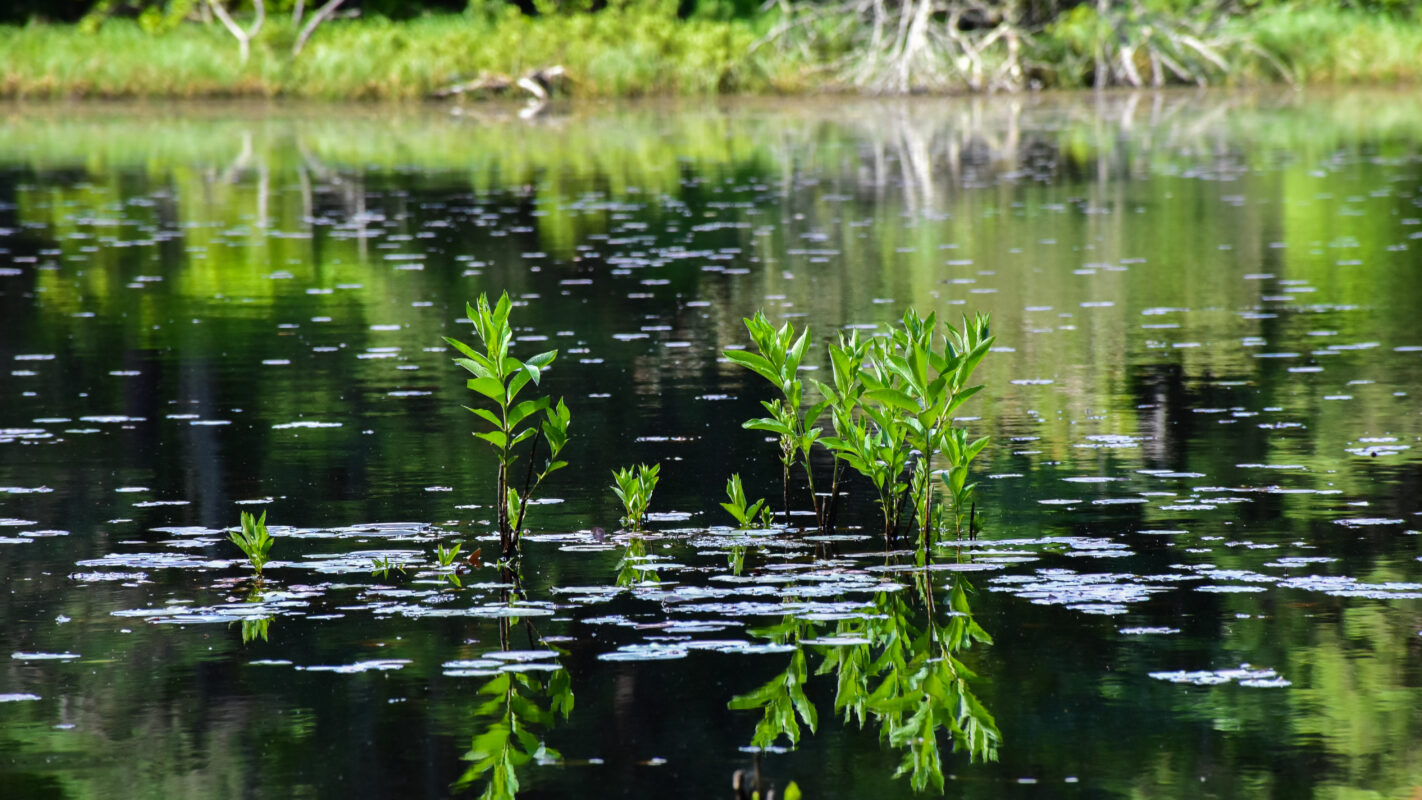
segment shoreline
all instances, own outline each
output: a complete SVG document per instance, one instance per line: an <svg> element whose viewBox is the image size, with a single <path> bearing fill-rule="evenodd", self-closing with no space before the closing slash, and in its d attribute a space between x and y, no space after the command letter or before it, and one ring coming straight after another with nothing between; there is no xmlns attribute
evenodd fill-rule
<svg viewBox="0 0 1422 800"><path fill-rule="evenodd" d="M33 24L0 26L0 99L99 99L372 101L424 104L440 91L462 82L498 76L510 79L557 64L568 76L552 87L554 96L579 98L850 97L902 94L944 97L989 93L1006 95L1094 88L1080 49L1072 53L1051 40L1033 50L1032 75L1016 91L976 92L963 75L925 68L907 92L877 91L851 81L843 65L863 54L854 49L759 47L768 20L686 20L643 12L600 13L539 18L505 15L491 19L446 14L396 22L375 18L328 22L297 57L289 54L291 32L273 24L252 45L250 60L241 62L236 40L217 26L188 23L165 33L147 33L131 20L110 20L93 33L72 25ZM1225 20L1221 41L1243 42L1219 70L1207 63L1196 76L1210 88L1412 86L1422 83L1422 19L1317 10L1278 10ZM1133 56L1136 78L1148 77L1146 56ZM532 95L513 87L499 95L518 103ZM1176 81L1144 90L1192 85ZM468 95L445 103L475 104Z"/></svg>

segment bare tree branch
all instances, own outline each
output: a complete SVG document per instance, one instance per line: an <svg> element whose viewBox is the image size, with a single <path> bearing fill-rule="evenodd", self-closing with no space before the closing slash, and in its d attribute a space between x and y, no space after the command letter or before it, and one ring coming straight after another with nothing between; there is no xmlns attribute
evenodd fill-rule
<svg viewBox="0 0 1422 800"><path fill-rule="evenodd" d="M319 25L333 14L342 4L345 0L328 0L311 18L301 30L293 47L293 57L300 54L306 43Z"/></svg>
<svg viewBox="0 0 1422 800"><path fill-rule="evenodd" d="M239 42L240 61L244 64L248 61L250 49L250 42L260 30L265 20L265 9L264 0L253 0L255 11L255 17L250 29L244 31L234 20L223 5L222 0L207 0L208 5L227 29Z"/></svg>

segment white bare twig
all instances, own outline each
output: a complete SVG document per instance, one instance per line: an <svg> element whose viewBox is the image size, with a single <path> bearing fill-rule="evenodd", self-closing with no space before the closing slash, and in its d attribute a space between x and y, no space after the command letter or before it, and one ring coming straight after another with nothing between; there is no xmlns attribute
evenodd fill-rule
<svg viewBox="0 0 1422 800"><path fill-rule="evenodd" d="M265 7L264 0L253 0L255 11L254 20L250 29L244 30L235 21L225 8L221 0L207 0L208 5L227 29L239 42L240 61L244 64L248 61L250 50L250 42L259 32L265 19Z"/></svg>

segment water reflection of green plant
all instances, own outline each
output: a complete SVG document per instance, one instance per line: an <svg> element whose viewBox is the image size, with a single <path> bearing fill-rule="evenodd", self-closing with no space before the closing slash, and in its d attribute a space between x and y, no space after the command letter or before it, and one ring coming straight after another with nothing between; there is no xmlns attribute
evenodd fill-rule
<svg viewBox="0 0 1422 800"><path fill-rule="evenodd" d="M954 574L947 589L948 608L940 615L930 572L920 571L915 578L915 591L880 591L863 614L836 622L832 644L819 644L818 622L790 615L780 624L751 633L796 648L785 670L754 691L731 699L730 709L762 709L751 743L762 750L784 736L793 746L800 741L802 723L814 731L819 716L803 690L809 676L806 650L817 652L822 658L813 675L834 675L837 683L834 708L846 722L856 720L861 727L872 719L879 727L881 740L904 752L895 776L908 775L915 790L944 787L940 740L947 737L955 751L967 752L971 760L994 760L1001 737L991 713L983 706L969 684L976 676L956 656L975 642L991 644L991 637L973 619L968 597L971 587L962 575Z"/></svg>
<svg viewBox="0 0 1422 800"><path fill-rule="evenodd" d="M529 383L538 384L542 373L556 358L557 350L544 351L524 361L510 354L514 333L509 319L512 304L506 291L492 307L486 294L480 294L476 305L466 304L466 312L484 349L483 353L453 338L444 339L464 357L454 359L456 363L474 376L466 381L467 388L494 403L498 414L486 408L465 407L489 425L491 429L474 434L494 447L498 461L496 498L497 520L503 558L509 559L517 554L522 526L531 495L548 475L567 464L557 459L567 440L570 411L560 398L555 405L547 395L518 401L518 396ZM511 469L519 457L514 448L531 439L529 463L522 489L511 485ZM535 470L534 461L540 439L547 442L549 454L542 468ZM545 419L538 425L536 414L544 411Z"/></svg>
<svg viewBox="0 0 1422 800"><path fill-rule="evenodd" d="M241 642L245 645L259 638L263 641L268 641L270 624L273 618L271 615L255 615L244 616L240 621ZM259 579L251 588L244 600L247 605L259 605L265 600L264 585Z"/></svg>
<svg viewBox="0 0 1422 800"><path fill-rule="evenodd" d="M645 540L640 536L633 536L628 539L622 558L619 562L616 584L621 587L627 587L644 582L659 583L660 578L656 570L649 568L649 561L646 551Z"/></svg>
<svg viewBox="0 0 1422 800"><path fill-rule="evenodd" d="M476 781L487 777L488 782L480 798L490 800L506 800L515 797L520 785L516 769L530 762L542 763L559 760L562 756L542 739L557 723L559 716L566 719L573 709L574 700L569 673L561 668L550 673L539 673L503 671L488 680L478 691L486 699L474 713L482 722L482 728L472 737L469 750L461 757L471 764L455 784L455 789L464 789Z"/></svg>
<svg viewBox="0 0 1422 800"><path fill-rule="evenodd" d="M461 758L472 763L455 783L453 788L462 790L486 776L488 780L480 800L513 800L520 786L516 769L530 762L545 763L561 759L561 754L546 744L543 737L555 727L560 717L567 720L575 704L569 672L560 666L553 670L524 671L506 668L490 678L479 690L479 696L486 698L473 713L480 721L480 729L472 736L469 750ZM500 591L501 602L506 604L523 597L522 581L518 573L506 567L500 571L505 588ZM506 653L512 649L512 634L517 618L503 616L499 621L499 648ZM530 646L548 646L526 618L524 624Z"/></svg>

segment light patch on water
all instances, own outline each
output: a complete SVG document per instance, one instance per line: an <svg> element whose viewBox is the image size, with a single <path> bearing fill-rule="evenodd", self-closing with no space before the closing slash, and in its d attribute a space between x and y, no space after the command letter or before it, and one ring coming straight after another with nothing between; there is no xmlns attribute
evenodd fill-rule
<svg viewBox="0 0 1422 800"><path fill-rule="evenodd" d="M296 666L295 669L299 671L322 672L330 672L338 674L354 674L372 671L390 671L399 670L412 662L408 659L377 659L358 662L346 665L324 665Z"/></svg>
<svg viewBox="0 0 1422 800"><path fill-rule="evenodd" d="M79 659L81 655L69 652L58 653L42 652L28 652L18 651L11 654L11 659L22 661L65 661Z"/></svg>
<svg viewBox="0 0 1422 800"><path fill-rule="evenodd" d="M343 423L337 422L307 421L296 421L292 422L275 424L271 427L276 430L293 429L309 429L332 428L342 427Z"/></svg>
<svg viewBox="0 0 1422 800"><path fill-rule="evenodd" d="M38 695L27 693L4 693L0 695L0 703L33 701L37 701L42 698Z"/></svg>
<svg viewBox="0 0 1422 800"><path fill-rule="evenodd" d="M1180 633L1182 629L1170 627L1153 627L1144 626L1140 627L1130 627L1118 629L1120 634L1127 635L1171 635Z"/></svg>
<svg viewBox="0 0 1422 800"><path fill-rule="evenodd" d="M1290 686L1291 682L1279 676L1275 670L1266 668L1254 668L1246 664L1238 668L1212 671L1185 671L1155 672L1149 673L1150 677L1174 683L1201 686L1219 685L1234 682L1242 686L1257 688L1280 688Z"/></svg>
<svg viewBox="0 0 1422 800"><path fill-rule="evenodd" d="M1377 517L1363 517L1359 518L1351 518L1334 520L1334 524L1352 528L1363 528L1404 524L1404 520L1400 519Z"/></svg>

